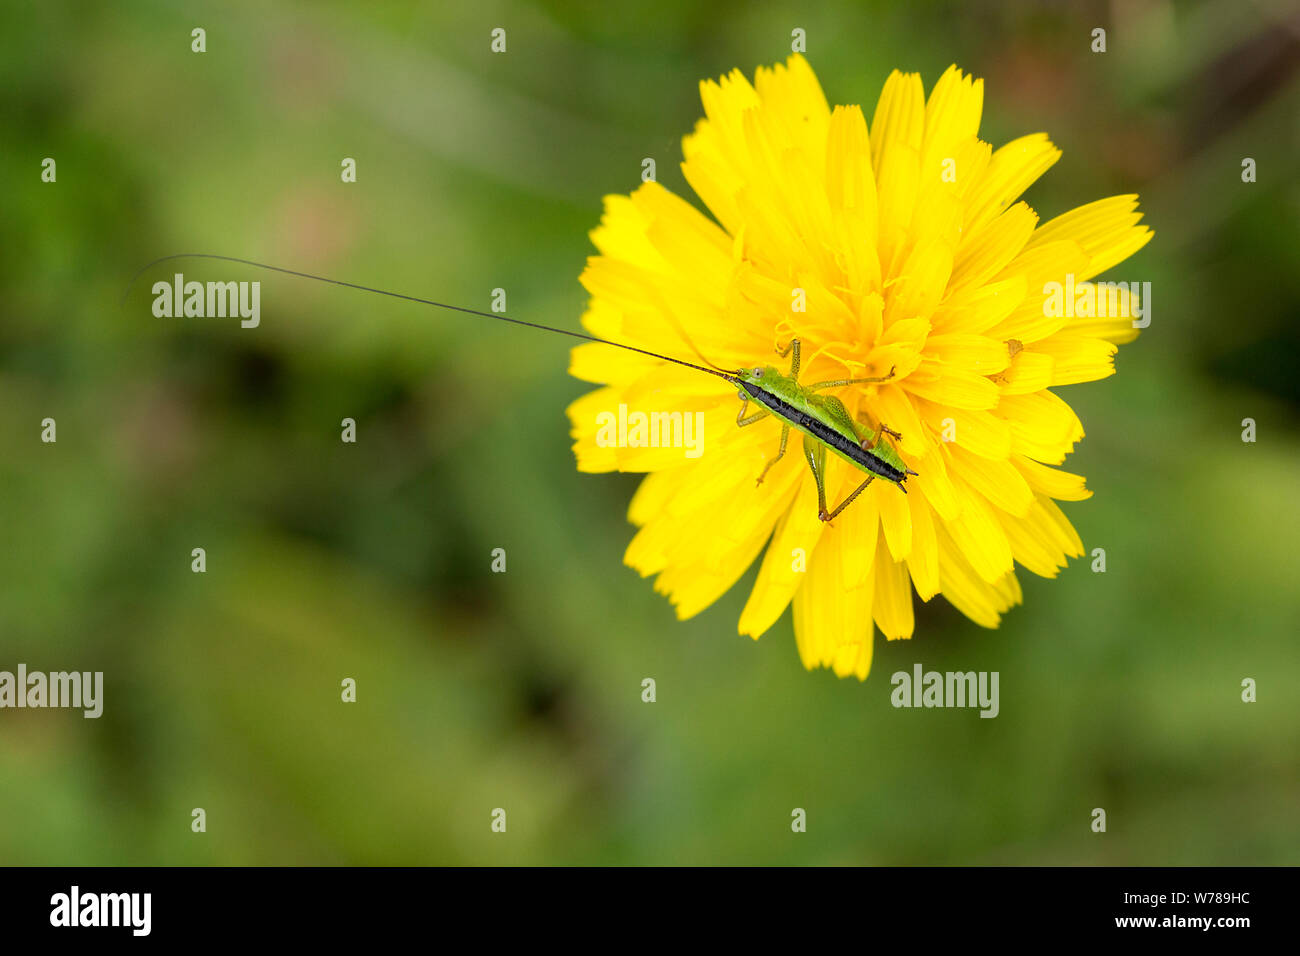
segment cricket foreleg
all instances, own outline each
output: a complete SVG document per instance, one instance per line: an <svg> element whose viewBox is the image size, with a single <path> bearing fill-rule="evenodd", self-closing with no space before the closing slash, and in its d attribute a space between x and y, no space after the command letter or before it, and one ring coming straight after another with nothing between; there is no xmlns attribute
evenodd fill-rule
<svg viewBox="0 0 1300 956"><path fill-rule="evenodd" d="M756 482L756 486L761 485L768 471L783 457L786 452L788 439L791 426L787 423L783 423L780 435L779 449L777 455L767 462Z"/></svg>
<svg viewBox="0 0 1300 956"><path fill-rule="evenodd" d="M745 412L749 403L749 397L745 394L741 392L742 403L737 416L736 423L738 427L745 427L754 423L767 416L770 413L765 409L761 409L751 416L745 417Z"/></svg>
<svg viewBox="0 0 1300 956"><path fill-rule="evenodd" d="M801 344L799 339L793 338L784 349L778 350L779 357L783 358L792 351L793 352L789 376L797 380L800 367L800 360Z"/></svg>

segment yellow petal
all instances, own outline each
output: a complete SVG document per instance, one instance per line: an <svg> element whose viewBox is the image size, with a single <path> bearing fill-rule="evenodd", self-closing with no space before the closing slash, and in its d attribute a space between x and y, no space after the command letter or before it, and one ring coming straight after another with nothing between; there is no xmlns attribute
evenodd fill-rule
<svg viewBox="0 0 1300 956"><path fill-rule="evenodd" d="M1096 380L1110 376L1115 373L1114 358L1118 346L1104 340L1062 332L1028 346L1029 351L1047 355L1053 360L1051 385L1058 386Z"/></svg>
<svg viewBox="0 0 1300 956"><path fill-rule="evenodd" d="M573 450L577 459L577 470L584 472L607 472L617 470L616 448L598 445L596 439L597 430L594 423L597 415L609 405L621 392L616 388L604 388L594 390L580 397L570 404L566 410L571 423L571 436L575 440Z"/></svg>
<svg viewBox="0 0 1300 956"><path fill-rule="evenodd" d="M925 433L914 401L900 385L881 385L877 390L874 401L874 409L876 413L876 424L883 423L903 436L898 442L903 454L920 457L928 453L932 446Z"/></svg>
<svg viewBox="0 0 1300 956"><path fill-rule="evenodd" d="M998 278L1008 278L1014 275L1024 275L1027 287L1027 294L1006 319L991 329L988 333L1003 340L1014 339L1026 344L1045 338L1063 328L1070 319L1062 315L1051 314L1045 306L1049 283L1066 284L1068 276L1086 267L1087 258L1081 246L1071 241L1059 241L1023 250L1004 270Z"/></svg>
<svg viewBox="0 0 1300 956"><path fill-rule="evenodd" d="M773 116L782 127L782 142L809 147L814 152L810 159L819 166L825 161L821 151L827 141L827 131L830 119L830 111L825 95L815 74L805 58L797 53L790 56L785 65L777 64L770 69L761 67L756 71L755 88L763 104L764 110Z"/></svg>
<svg viewBox="0 0 1300 956"><path fill-rule="evenodd" d="M909 495L908 500L912 512L913 546L907 562L909 574L918 596L924 601L930 600L940 590L939 571L939 554L932 512L928 503L919 495Z"/></svg>
<svg viewBox="0 0 1300 956"><path fill-rule="evenodd" d="M1085 479L1081 476L1049 467L1022 455L1017 455L1012 458L1013 463L1034 491L1055 499L1075 501L1088 498L1093 493L1085 488Z"/></svg>
<svg viewBox="0 0 1300 956"><path fill-rule="evenodd" d="M925 348L927 357L933 360L988 376L1006 369L1010 363L1010 356L1005 342L987 336L968 333L942 333L929 336Z"/></svg>
<svg viewBox="0 0 1300 956"><path fill-rule="evenodd" d="M996 412L1008 421L1012 438L1012 451L1048 464L1060 464L1073 448L1074 444L1084 436L1082 425L1073 411L1063 400L1050 391L1042 391L1027 395L1003 395Z"/></svg>
<svg viewBox="0 0 1300 956"><path fill-rule="evenodd" d="M934 85L925 107L922 151L924 171L939 167L943 159L951 156L956 145L973 137L978 133L983 103L983 81L964 74L954 64L949 67Z"/></svg>
<svg viewBox="0 0 1300 956"><path fill-rule="evenodd" d="M990 584L977 574L944 527L936 525L937 538L940 554L940 576L942 592L945 598L970 619L981 626L992 628L999 626L1001 613L1020 600L1016 596L1018 586L1014 584L1014 574L1009 574L995 584Z"/></svg>
<svg viewBox="0 0 1300 956"><path fill-rule="evenodd" d="M918 155L922 145L925 117L924 91L920 75L894 70L887 79L877 103L871 125L870 137L874 167L879 178L886 157L895 150L900 148L909 151L912 156Z"/></svg>
<svg viewBox="0 0 1300 956"><path fill-rule="evenodd" d="M1121 195L1091 202L1056 217L1039 228L1030 242L1031 247L1062 239L1075 241L1087 252L1090 262L1083 274L1076 276L1076 282L1092 278L1131 256L1143 247L1154 235L1148 226L1137 226L1143 215L1137 211L1138 199L1137 195Z"/></svg>
<svg viewBox="0 0 1300 956"><path fill-rule="evenodd" d="M826 536L814 554L806 578L793 600L795 633L801 659L806 668L832 667L838 676L854 674L863 680L869 671L872 647L872 626L873 578L861 587L848 589L843 586L841 548L843 536Z"/></svg>
<svg viewBox="0 0 1300 956"><path fill-rule="evenodd" d="M1049 387L1053 383L1054 363L1050 355L1021 348L1012 357L1009 367L993 377L1003 394L1011 395L1026 394L1040 391Z"/></svg>
<svg viewBox="0 0 1300 956"><path fill-rule="evenodd" d="M918 399L916 405L918 412L931 430L943 440L946 435L952 435L952 441L944 444L955 444L985 458L1004 459L1011 453L1011 436L1010 427L1004 419L988 411L969 411Z"/></svg>
<svg viewBox="0 0 1300 956"><path fill-rule="evenodd" d="M875 563L875 590L873 604L873 614L876 625L887 640L907 639L913 637L914 619L911 585L905 564L892 560L882 535L877 547L877 555Z"/></svg>
<svg viewBox="0 0 1300 956"><path fill-rule="evenodd" d="M1054 578L1067 563L1069 552L1062 544L1058 528L1054 526L1055 522L1040 502L1036 501L1025 515L1017 517L1004 513L997 513L997 517L1009 541L1016 560L1032 572L1043 577Z"/></svg>
<svg viewBox="0 0 1300 956"><path fill-rule="evenodd" d="M964 409L990 409L998 404L999 391L997 385L979 373L949 366L941 366L926 357L916 372L903 383L906 390L912 394L936 403Z"/></svg>
<svg viewBox="0 0 1300 956"><path fill-rule="evenodd" d="M954 479L953 483L961 503L962 509L957 519L945 523L945 528L970 565L985 582L994 583L1013 569L1013 558L1009 544L985 499L962 480Z"/></svg>
<svg viewBox="0 0 1300 956"><path fill-rule="evenodd" d="M976 288L967 288L949 295L933 313L932 322L936 330L945 333L982 333L1006 320L1026 298L1028 287L1025 275L1014 275Z"/></svg>
<svg viewBox="0 0 1300 956"><path fill-rule="evenodd" d="M1061 153L1042 132L1021 137L994 151L983 179L972 189L967 205L966 232L972 231L1009 207L1031 185L1059 159Z"/></svg>
<svg viewBox="0 0 1300 956"><path fill-rule="evenodd" d="M772 626L790 603L795 593L808 577L813 556L826 525L818 519L818 507L814 481L808 480L800 483L797 496L778 524L760 567L757 579L739 620L739 633L758 638Z"/></svg>
<svg viewBox="0 0 1300 956"><path fill-rule="evenodd" d="M876 225L876 189L867 124L859 106L836 106L831 118L828 133L826 168L826 188L831 207L853 212L874 233Z"/></svg>
<svg viewBox="0 0 1300 956"><path fill-rule="evenodd" d="M953 446L952 451L953 461L970 487L998 509L1022 517L1027 514L1034 500L1034 493L1021 474L1007 459L995 460L978 456L959 446Z"/></svg>
<svg viewBox="0 0 1300 956"><path fill-rule="evenodd" d="M1026 204L1019 202L974 230L966 233L955 257L949 289L950 293L970 287L979 287L990 281L1003 270L1026 245L1034 231L1039 216Z"/></svg>
<svg viewBox="0 0 1300 956"><path fill-rule="evenodd" d="M907 496L897 488L882 484L881 490L877 495L882 532L893 561L903 561L909 556L912 548L912 530L911 511L907 503Z"/></svg>
<svg viewBox="0 0 1300 956"><path fill-rule="evenodd" d="M846 587L854 588L864 585L871 575L876 552L874 547L865 546L864 542L873 541L879 533L881 505L882 498L899 493L882 482L876 481L865 492L836 519L833 533L844 536L849 545L840 547L843 560L842 575Z"/></svg>
<svg viewBox="0 0 1300 956"><path fill-rule="evenodd" d="M933 239L917 243L907 257L898 276L884 314L886 325L901 319L928 318L942 299L952 268L952 249L941 240Z"/></svg>

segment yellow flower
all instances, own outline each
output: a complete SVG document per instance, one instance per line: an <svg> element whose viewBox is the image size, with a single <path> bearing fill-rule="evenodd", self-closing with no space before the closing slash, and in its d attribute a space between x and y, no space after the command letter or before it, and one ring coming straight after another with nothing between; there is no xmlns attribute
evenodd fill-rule
<svg viewBox="0 0 1300 956"><path fill-rule="evenodd" d="M762 554L758 577L739 621L740 633L760 637L791 604L803 664L865 679L872 659L873 623L888 640L912 637L912 588L925 602L938 593L979 625L997 627L1002 613L1022 600L1013 564L1050 578L1084 549L1056 501L1087 498L1083 477L1056 469L1084 433L1076 414L1051 388L1110 376L1117 346L1137 336L1131 317L1082 317L1052 304L1049 283L1082 283L1130 256L1152 238L1131 195L1099 200L1038 225L1038 215L1018 197L1061 155L1044 134L1025 135L996 150L978 138L984 84L949 67L926 100L919 75L895 72L887 79L869 127L859 106L830 108L810 65L797 55L748 81L740 72L700 84L705 116L684 140L684 175L714 219L652 181L627 196L609 196L582 282L592 298L582 324L602 338L694 361L693 349L725 369L780 363L772 353L796 337L803 342L802 382L889 374L888 384L848 386L835 392L857 418L901 432L894 445L914 471L906 494L877 480L830 527L819 520L814 481L796 440L760 487L754 481L778 449L778 419L736 428L736 390L708 375L595 343L573 349L570 374L601 386L569 407L579 470L648 472L631 502L628 519L639 528L624 559L668 597L684 620L721 597ZM692 459L679 447L626 447L600 438L599 418L625 411L701 414L703 454ZM839 502L863 475L832 456L825 481L828 501Z"/></svg>

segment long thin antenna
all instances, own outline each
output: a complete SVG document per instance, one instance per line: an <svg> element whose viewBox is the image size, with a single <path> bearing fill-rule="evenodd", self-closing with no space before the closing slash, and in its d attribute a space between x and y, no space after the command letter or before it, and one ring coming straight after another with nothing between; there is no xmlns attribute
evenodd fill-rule
<svg viewBox="0 0 1300 956"><path fill-rule="evenodd" d="M501 321L619 348L683 366L715 376L736 384L739 379L724 372L621 343L586 334L517 319L506 316L390 291L226 255L197 253L167 255L154 260L141 268L133 275L122 298L124 304L137 279L147 270L166 261L187 258L198 258L230 262L395 298L457 312Z"/></svg>

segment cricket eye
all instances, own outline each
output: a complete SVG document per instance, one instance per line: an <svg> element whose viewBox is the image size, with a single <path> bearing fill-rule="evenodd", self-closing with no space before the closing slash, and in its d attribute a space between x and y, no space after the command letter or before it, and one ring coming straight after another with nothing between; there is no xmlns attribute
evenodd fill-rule
<svg viewBox="0 0 1300 956"><path fill-rule="evenodd" d="M753 377L757 378L761 378L763 374L763 369L757 367L752 369L752 373Z"/></svg>

